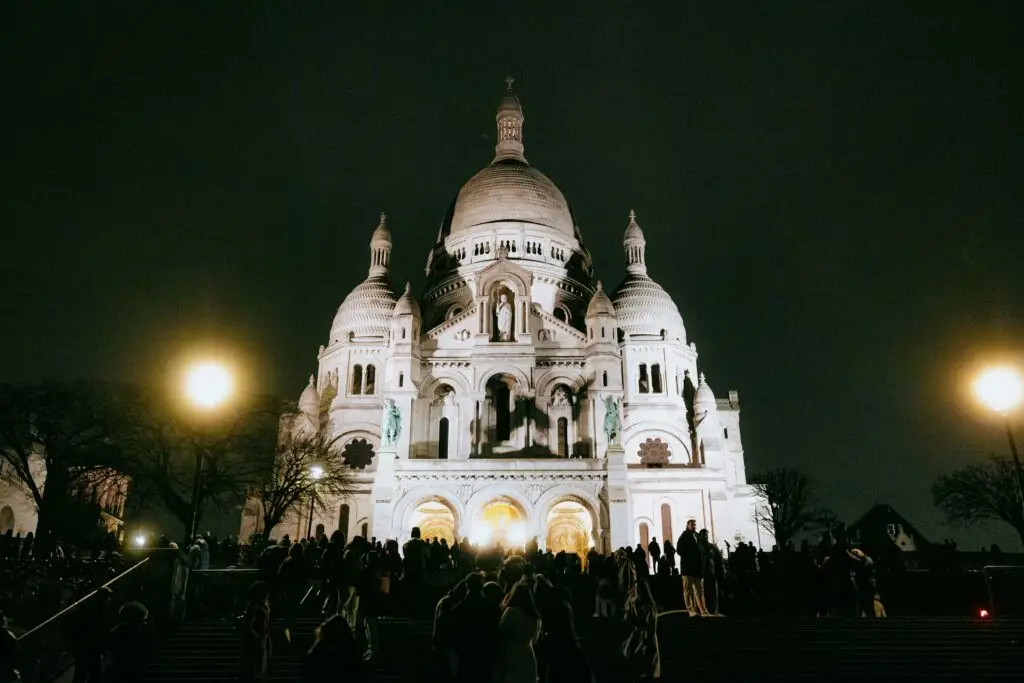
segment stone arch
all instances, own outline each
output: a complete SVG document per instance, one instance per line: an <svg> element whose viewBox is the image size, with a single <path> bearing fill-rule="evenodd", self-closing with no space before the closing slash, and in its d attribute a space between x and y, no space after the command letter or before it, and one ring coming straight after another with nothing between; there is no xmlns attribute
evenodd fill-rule
<svg viewBox="0 0 1024 683"><path fill-rule="evenodd" d="M648 542L651 536L656 536L657 534L654 530L658 528L654 520L647 516L638 516L634 518L632 531L633 539L633 546L641 542L641 525L646 523L648 530ZM646 544L643 549L646 553Z"/></svg>
<svg viewBox="0 0 1024 683"><path fill-rule="evenodd" d="M585 388L586 384L585 378L580 374L576 373L569 373L559 369L554 369L541 375L536 384L536 392L538 396L550 396L555 387L559 384L565 384L573 390L573 393L576 397Z"/></svg>
<svg viewBox="0 0 1024 683"><path fill-rule="evenodd" d="M596 495L569 484L561 484L553 487L544 492L533 506L536 512L535 524L532 528L536 538L546 538L548 518L555 506L563 502L577 502L590 513L595 547L601 550L603 534L609 527L607 509Z"/></svg>
<svg viewBox="0 0 1024 683"><path fill-rule="evenodd" d="M477 290L478 296L490 297L498 286L508 287L517 297L529 298L530 291L529 273L518 268L511 268L505 267L483 272L478 282Z"/></svg>
<svg viewBox="0 0 1024 683"><path fill-rule="evenodd" d="M621 441L624 447L627 464L635 464L640 462L639 451L640 445L650 438L659 438L669 444L671 452L670 464L689 464L691 460L691 450L689 433L678 425L661 422L647 421L630 425L623 433ZM681 421L684 426L686 421Z"/></svg>
<svg viewBox="0 0 1024 683"><path fill-rule="evenodd" d="M399 528L393 528L391 535L403 540L410 538L413 518L418 508L425 503L434 502L442 504L452 512L456 536L460 538L467 535L465 528L467 524L466 507L460 500L455 491L446 486L430 485L422 485L414 488L404 494L397 504L392 519L400 524Z"/></svg>
<svg viewBox="0 0 1024 683"><path fill-rule="evenodd" d="M490 368L481 373L476 388L476 393L482 394L486 393L487 387L491 380L500 377L514 379L515 385L509 387L514 389L520 394L527 392L531 386L528 375L520 368L513 366L497 366L499 367Z"/></svg>
<svg viewBox="0 0 1024 683"><path fill-rule="evenodd" d="M472 393L470 384L466 377L457 371L441 369L437 369L438 371L425 378L421 384L420 397L432 400L436 392L440 385L446 385L450 386L457 396L465 396Z"/></svg>
<svg viewBox="0 0 1024 683"><path fill-rule="evenodd" d="M519 488L511 484L495 484L486 487L474 493L466 503L465 508L469 517L467 521L468 525L480 518L485 507L490 503L497 501L505 501L518 508L523 517L524 523L527 530L534 530L534 508L526 499Z"/></svg>

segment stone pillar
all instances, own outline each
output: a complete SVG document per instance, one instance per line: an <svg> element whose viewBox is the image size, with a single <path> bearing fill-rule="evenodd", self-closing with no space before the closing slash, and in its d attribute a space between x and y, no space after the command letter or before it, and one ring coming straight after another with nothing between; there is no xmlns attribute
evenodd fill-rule
<svg viewBox="0 0 1024 683"><path fill-rule="evenodd" d="M626 454L620 445L609 445L606 452L606 459L607 481L606 486L609 511L610 540L611 550L631 546L632 513L627 480L627 470L624 458Z"/></svg>
<svg viewBox="0 0 1024 683"><path fill-rule="evenodd" d="M395 467L396 451L391 447L385 447L377 456L377 470L371 494L372 504L372 516L370 522L370 535L379 538L396 538L398 530L393 528L392 512L394 505L393 497L395 481Z"/></svg>

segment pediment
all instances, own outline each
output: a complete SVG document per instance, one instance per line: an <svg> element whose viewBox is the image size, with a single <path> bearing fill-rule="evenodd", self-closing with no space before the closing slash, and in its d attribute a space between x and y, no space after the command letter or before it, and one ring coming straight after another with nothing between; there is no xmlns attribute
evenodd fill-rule
<svg viewBox="0 0 1024 683"><path fill-rule="evenodd" d="M488 296L496 283L508 283L517 296L529 296L533 280L533 273L506 259L500 259L481 271L477 277L477 296Z"/></svg>
<svg viewBox="0 0 1024 683"><path fill-rule="evenodd" d="M469 342L475 330L474 323L478 306L474 305L429 330L426 335L429 339L456 342Z"/></svg>
<svg viewBox="0 0 1024 683"><path fill-rule="evenodd" d="M570 340L574 342L585 343L587 339L585 335L570 325L560 320L540 307L536 305L531 308L533 315L533 321L531 321L531 329L537 344L549 343L556 344Z"/></svg>

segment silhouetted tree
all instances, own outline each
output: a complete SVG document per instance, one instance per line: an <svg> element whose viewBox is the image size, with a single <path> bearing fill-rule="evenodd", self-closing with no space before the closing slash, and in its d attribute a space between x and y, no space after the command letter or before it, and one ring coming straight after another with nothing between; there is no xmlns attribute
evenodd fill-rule
<svg viewBox="0 0 1024 683"><path fill-rule="evenodd" d="M198 509L198 520L211 508L220 510L234 508L243 503L246 490L272 461L276 438L279 407L272 399L255 398L209 417L194 416L174 407L161 397L145 396L134 405L122 431L117 435L122 451L121 468L132 476L133 491L147 499L158 498L183 527L183 539L190 533L194 509ZM199 462L203 464L198 489L194 489Z"/></svg>
<svg viewBox="0 0 1024 683"><path fill-rule="evenodd" d="M23 490L34 503L38 514L36 534L38 546L45 553L59 531L61 517L73 506L72 496L82 492L83 487L100 487L122 475L117 470L119 448L113 436L130 393L126 388L107 383L87 381L65 381L18 385L0 384L0 461L3 465L2 476Z"/></svg>
<svg viewBox="0 0 1024 683"><path fill-rule="evenodd" d="M995 456L983 462L972 464L939 477L931 487L935 504L942 510L950 524L962 527L982 524L992 521L1002 521L1012 526L1024 544L1024 516L1013 462L1006 458Z"/></svg>
<svg viewBox="0 0 1024 683"><path fill-rule="evenodd" d="M810 479L798 470L790 468L777 468L756 475L749 480L762 507L756 517L759 526L774 537L777 545L783 546L797 534L813 524L818 514L812 505L813 489Z"/></svg>
<svg viewBox="0 0 1024 683"><path fill-rule="evenodd" d="M250 496L260 503L263 523L262 533L269 538L273 528L280 524L289 513L303 506L308 510L310 505L321 511L326 510L326 502L351 493L354 488L353 471L345 462L338 438L329 438L321 434L307 434L296 429L279 441L271 466L260 473L255 484L250 488ZM313 467L318 467L322 475L316 480L311 474Z"/></svg>

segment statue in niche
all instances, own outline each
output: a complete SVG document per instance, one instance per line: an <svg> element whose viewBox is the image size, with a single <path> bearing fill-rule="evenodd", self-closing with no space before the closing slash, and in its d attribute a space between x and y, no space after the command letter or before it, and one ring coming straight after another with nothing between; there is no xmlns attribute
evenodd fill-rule
<svg viewBox="0 0 1024 683"><path fill-rule="evenodd" d="M500 289L494 309L496 337L496 341L509 342L513 341L514 310L510 292L506 289Z"/></svg>
<svg viewBox="0 0 1024 683"><path fill-rule="evenodd" d="M401 430L401 414L400 410L393 399L385 399L385 405L384 426L383 433L385 446L393 446L397 443Z"/></svg>
<svg viewBox="0 0 1024 683"><path fill-rule="evenodd" d="M619 445L619 438L621 430L621 421L619 413L619 407L617 399L611 396L607 396L604 400L605 406L605 415L603 427L606 438L610 445Z"/></svg>
<svg viewBox="0 0 1024 683"><path fill-rule="evenodd" d="M567 390L562 386L558 386L554 391L552 397L552 406L557 408L570 407L571 405L571 401Z"/></svg>

